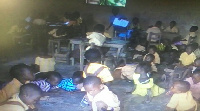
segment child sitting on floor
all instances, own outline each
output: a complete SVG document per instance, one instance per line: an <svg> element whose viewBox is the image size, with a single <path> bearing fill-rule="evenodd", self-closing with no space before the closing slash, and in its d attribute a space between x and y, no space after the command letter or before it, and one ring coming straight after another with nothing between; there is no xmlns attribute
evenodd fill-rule
<svg viewBox="0 0 200 111"><path fill-rule="evenodd" d="M154 61L155 57L153 54L147 54L144 59L144 61L149 62L151 64L151 68L152 72L150 73L157 73L157 68L153 61Z"/></svg>
<svg viewBox="0 0 200 111"><path fill-rule="evenodd" d="M47 92L52 89L52 88L56 86L61 82L62 78L62 75L61 77L60 73L53 71L52 72L48 74L46 79L44 79L36 81L32 81L31 83L38 85L41 89L42 91Z"/></svg>
<svg viewBox="0 0 200 111"><path fill-rule="evenodd" d="M114 70L113 75L114 78L117 79L122 79L133 80L133 76L136 68L138 64L139 63L134 63L130 64L126 64L120 67L118 67ZM151 64L151 71L152 69L151 73L154 74L152 73L157 73L157 68L155 64L153 62L155 58L156 57L152 54L147 54L145 58L144 57L144 61Z"/></svg>
<svg viewBox="0 0 200 111"><path fill-rule="evenodd" d="M55 58L51 56L49 56L47 51L40 52L42 53L40 56L36 57L35 62L36 65L38 65L40 73L41 72L45 72L54 71L55 70L54 65L55 67Z"/></svg>
<svg viewBox="0 0 200 111"><path fill-rule="evenodd" d="M188 82L184 81L176 81L173 85L170 90L173 94L174 93L169 102L167 105L167 111L175 111L173 110L180 111L197 111L197 104L195 100L193 99L190 89L190 84Z"/></svg>
<svg viewBox="0 0 200 111"><path fill-rule="evenodd" d="M10 99L6 102L0 105L0 107L1 111L27 111L29 109L29 105L35 104L38 100L39 102L40 97L42 96L42 92L40 88L36 85L29 83L28 84L22 85L20 88L20 92L15 94L16 95L13 95L11 99Z"/></svg>
<svg viewBox="0 0 200 111"><path fill-rule="evenodd" d="M192 96L198 101L200 101L200 70L196 71L195 71L192 77L186 78L185 82L186 81L190 83L190 91L192 92Z"/></svg>
<svg viewBox="0 0 200 111"><path fill-rule="evenodd" d="M188 35L184 38L185 39L181 41L182 43L187 45L190 44L195 41L196 37L197 37L196 32L198 30L198 26L192 26L189 31L190 31Z"/></svg>
<svg viewBox="0 0 200 111"><path fill-rule="evenodd" d="M110 91L106 85L102 84L101 79L95 76L89 76L84 80L83 85L87 93L87 95L85 96L88 100L89 103L91 103L92 109L94 111L119 111L120 109L120 101L118 99L117 95L116 95L112 92Z"/></svg>
<svg viewBox="0 0 200 111"><path fill-rule="evenodd" d="M189 68L193 65L193 63L196 58L196 57L193 52L194 51L193 49L193 45L188 45L186 49L186 51L181 54L179 59L180 61L177 65L176 63L176 68L175 66L174 70L169 69L165 69L165 72L170 74L165 74L170 77L168 86L171 87L172 84L174 80L178 79L179 80L183 80L185 78L186 74L186 72L188 69Z"/></svg>
<svg viewBox="0 0 200 111"><path fill-rule="evenodd" d="M194 64L193 63L196 58L195 54L193 53L194 49L193 45L189 45L186 47L186 51L180 55L180 59L179 57L180 62L179 66L187 66L185 67L192 65L190 64Z"/></svg>
<svg viewBox="0 0 200 111"><path fill-rule="evenodd" d="M101 54L99 50L97 49L90 49L85 52L85 57L89 63L89 64L85 66L83 76L85 79L88 76L93 76L91 75L99 77L102 81L103 83L107 83L113 81L113 78L110 72L108 67L104 65L100 64L101 58Z"/></svg>
<svg viewBox="0 0 200 111"><path fill-rule="evenodd" d="M12 81L5 85L0 91L0 103L5 102L7 100L16 93L18 93L21 86L24 84L28 83L30 81L34 80L34 76L32 72L30 67L27 65L23 64L19 64L17 65L16 65L12 67L11 66L10 73L11 77L13 78Z"/></svg>
<svg viewBox="0 0 200 111"><path fill-rule="evenodd" d="M188 67L183 73L183 77L181 78L184 78L191 77L193 74L195 72L199 70L200 70L200 59L198 58L196 59L195 60L193 66Z"/></svg>
<svg viewBox="0 0 200 111"><path fill-rule="evenodd" d="M155 57L154 61L152 62L157 65L158 64L160 64L160 59L159 54L155 51L157 50L155 46L150 46L148 50L149 53L148 54L153 54ZM144 59L146 55L147 55L147 53L144 57Z"/></svg>
<svg viewBox="0 0 200 111"><path fill-rule="evenodd" d="M165 92L165 89L161 88L155 84L154 85L153 78L150 77L151 67L151 65L147 62L142 62L136 67L135 74L133 76L134 83L136 86L135 90L131 93L134 94L136 94L142 96L147 96L147 98L145 102L149 102L151 101L151 97L157 96Z"/></svg>
<svg viewBox="0 0 200 111"><path fill-rule="evenodd" d="M59 85L58 83L58 87L63 89L67 91L77 91L81 89L83 85L82 82L83 84L83 78L84 80L83 76L83 72L81 71L76 71L76 73L75 71L72 77L73 78L63 79L60 83Z"/></svg>

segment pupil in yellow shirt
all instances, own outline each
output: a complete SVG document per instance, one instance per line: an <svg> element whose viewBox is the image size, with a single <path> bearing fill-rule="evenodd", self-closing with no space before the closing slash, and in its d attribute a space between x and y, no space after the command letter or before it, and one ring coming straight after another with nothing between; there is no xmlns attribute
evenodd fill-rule
<svg viewBox="0 0 200 111"><path fill-rule="evenodd" d="M102 81L102 82L107 84L107 86L109 82L113 81L113 78L110 71L109 72L109 68L106 65L100 64L101 58L101 54L99 50L94 48L92 49L90 49L85 52L85 57L89 63L89 64L85 66L83 76L85 79L87 76L91 76L91 75L99 77Z"/></svg>
<svg viewBox="0 0 200 111"><path fill-rule="evenodd" d="M190 91L189 92L190 88L190 84L186 81L176 81L173 85L170 90L170 92L174 93L170 100L168 104L167 103L166 111L175 111L173 110L180 111L197 111L197 104L195 100L194 100L192 95Z"/></svg>
<svg viewBox="0 0 200 111"><path fill-rule="evenodd" d="M15 94L19 92L20 87L24 84L28 83L30 81L34 80L35 78L32 72L30 67L27 65L23 64L19 64L17 65L16 65L12 67L11 66L10 73L10 74L13 79L0 90L0 103L4 102L14 95Z"/></svg>
<svg viewBox="0 0 200 111"><path fill-rule="evenodd" d="M42 95L42 92L40 88L36 85L29 83L28 84L22 85L20 89L20 92L16 94L10 99L6 102L1 105L0 106L1 111L25 111L29 109L29 105L33 105L34 104L39 100Z"/></svg>

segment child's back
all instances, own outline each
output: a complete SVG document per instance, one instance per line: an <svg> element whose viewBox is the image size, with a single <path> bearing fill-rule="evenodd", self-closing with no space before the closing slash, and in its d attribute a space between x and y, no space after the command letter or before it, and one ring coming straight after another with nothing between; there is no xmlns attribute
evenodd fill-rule
<svg viewBox="0 0 200 111"><path fill-rule="evenodd" d="M48 56L47 52L42 52L45 53L41 56L36 57L35 62L35 64L39 66L40 72L45 72L54 71L55 70L54 65L55 67L55 58L51 57L53 56Z"/></svg>
<svg viewBox="0 0 200 111"><path fill-rule="evenodd" d="M89 35L87 37L89 40L90 45L91 43L95 43L93 44L97 46L102 46L106 39L107 38L103 35L105 30L105 26L101 24L98 24L94 26L94 32L93 32Z"/></svg>
<svg viewBox="0 0 200 111"><path fill-rule="evenodd" d="M88 65L85 67L83 77L85 78L90 75L94 75L100 78L101 78L102 82L104 83L109 82L113 80L113 78L110 72L108 67L97 62L101 60L101 54L99 50L97 49L91 49L87 51L86 50L85 56L88 61L89 61L89 65Z"/></svg>

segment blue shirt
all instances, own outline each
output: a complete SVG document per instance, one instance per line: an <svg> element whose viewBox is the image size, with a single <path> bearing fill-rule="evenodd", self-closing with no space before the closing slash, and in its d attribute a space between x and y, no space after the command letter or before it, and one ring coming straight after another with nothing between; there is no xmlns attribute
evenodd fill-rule
<svg viewBox="0 0 200 111"><path fill-rule="evenodd" d="M63 89L67 91L76 91L79 89L76 88L76 84L75 86L72 80L72 78L68 78L70 79L64 79L59 83L58 87Z"/></svg>

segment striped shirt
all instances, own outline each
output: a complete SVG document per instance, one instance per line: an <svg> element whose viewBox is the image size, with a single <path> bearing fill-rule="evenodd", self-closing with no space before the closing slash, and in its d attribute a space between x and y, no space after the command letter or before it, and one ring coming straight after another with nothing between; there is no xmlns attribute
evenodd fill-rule
<svg viewBox="0 0 200 111"><path fill-rule="evenodd" d="M74 85L72 78L68 78L70 79L63 79L58 86L58 87L63 89L67 91L71 91L69 92L73 91L76 91L77 90L76 85Z"/></svg>
<svg viewBox="0 0 200 111"><path fill-rule="evenodd" d="M52 86L46 81L46 79L43 80L35 81L30 82L34 84L35 84L40 87L42 91L47 92L51 89Z"/></svg>

